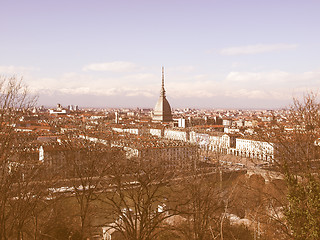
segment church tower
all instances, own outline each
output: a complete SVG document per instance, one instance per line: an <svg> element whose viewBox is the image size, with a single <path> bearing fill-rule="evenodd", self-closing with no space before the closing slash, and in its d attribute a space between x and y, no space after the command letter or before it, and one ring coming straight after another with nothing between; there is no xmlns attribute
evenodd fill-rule
<svg viewBox="0 0 320 240"><path fill-rule="evenodd" d="M164 122L169 122L173 120L172 117L171 108L169 103L166 98L165 94L164 81L164 67L162 67L162 85L159 98L154 109L153 117L153 121Z"/></svg>

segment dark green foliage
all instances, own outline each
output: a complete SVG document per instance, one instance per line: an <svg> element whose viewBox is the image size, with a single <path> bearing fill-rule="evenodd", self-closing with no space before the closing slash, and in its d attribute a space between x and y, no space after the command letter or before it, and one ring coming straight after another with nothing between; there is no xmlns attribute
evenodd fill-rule
<svg viewBox="0 0 320 240"><path fill-rule="evenodd" d="M292 231L294 238L298 240L313 240L320 239L320 183L311 174L303 179L303 181L299 181L295 178L292 177L288 179L289 187L289 191L288 196L289 204L286 208L285 214L288 222Z"/></svg>

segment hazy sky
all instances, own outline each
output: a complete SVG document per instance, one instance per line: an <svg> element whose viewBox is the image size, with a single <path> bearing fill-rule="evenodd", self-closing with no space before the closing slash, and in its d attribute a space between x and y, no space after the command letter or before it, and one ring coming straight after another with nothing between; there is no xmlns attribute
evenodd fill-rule
<svg viewBox="0 0 320 240"><path fill-rule="evenodd" d="M39 104L50 105L57 104L102 107L153 107L159 95L161 83L161 66L165 66L165 77L167 97L172 107L252 108L276 108L289 104L294 96L299 96L310 89L317 91L320 85L320 0L219 0L178 0L157 0L62 0L0 0L0 75L23 77L31 91L39 94Z"/></svg>

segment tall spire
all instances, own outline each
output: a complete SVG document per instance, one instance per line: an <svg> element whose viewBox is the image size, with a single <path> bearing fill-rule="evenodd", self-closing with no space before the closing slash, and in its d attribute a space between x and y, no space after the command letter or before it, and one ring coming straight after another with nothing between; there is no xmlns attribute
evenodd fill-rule
<svg viewBox="0 0 320 240"><path fill-rule="evenodd" d="M165 94L164 81L164 68L162 65L162 84L159 98L154 109L153 116L153 121L162 122L168 122L172 121L172 118L171 107L169 103L166 98Z"/></svg>
<svg viewBox="0 0 320 240"><path fill-rule="evenodd" d="M164 82L164 68L162 65L162 83L161 92L161 96L165 97L165 93Z"/></svg>

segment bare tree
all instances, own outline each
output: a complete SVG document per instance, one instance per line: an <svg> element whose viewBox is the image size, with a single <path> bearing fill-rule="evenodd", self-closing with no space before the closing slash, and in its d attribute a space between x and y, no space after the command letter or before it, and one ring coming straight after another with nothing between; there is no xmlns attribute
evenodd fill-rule
<svg viewBox="0 0 320 240"><path fill-rule="evenodd" d="M12 186L15 182L15 175L10 173L10 168L12 165L12 158L14 155L14 149L16 146L14 145L19 137L18 133L15 131L14 126L22 115L35 104L36 98L30 95L27 88L23 83L21 78L20 80L15 77L7 78L3 76L0 80L0 239L7 239L7 232L8 208L8 201L10 198L19 193L12 193L16 189Z"/></svg>
<svg viewBox="0 0 320 240"><path fill-rule="evenodd" d="M91 208L92 204L99 196L103 190L102 188L107 177L108 172L115 161L122 161L123 156L121 149L111 148L99 143L93 143L85 139L80 139L70 138L62 143L68 148L65 152L65 170L68 171L66 180L66 184L72 188L72 191L78 204L81 227L81 238L83 239L89 236L90 230L90 224L89 213L93 214Z"/></svg>
<svg viewBox="0 0 320 240"><path fill-rule="evenodd" d="M49 194L46 182L43 182L41 178L45 171L41 163L37 160L29 158L27 153L20 152L18 152L19 156L12 159L10 167L10 174L13 182L8 200L8 205L6 206L8 213L8 217L7 219L10 227L7 228L7 236L10 238L16 237L16 239L22 239L37 238L37 222L33 222L35 216L36 217L45 209L47 198Z"/></svg>
<svg viewBox="0 0 320 240"><path fill-rule="evenodd" d="M207 239L217 236L219 233L220 216L223 210L223 203L221 197L221 190L219 181L216 181L216 176L205 176L200 173L196 173L183 180L181 186L183 186L183 190L180 197L186 202L180 206L181 215L187 219L180 225L179 229L185 239L192 239L196 240Z"/></svg>
<svg viewBox="0 0 320 240"><path fill-rule="evenodd" d="M113 229L121 234L125 239L138 240L155 239L166 231L170 229L170 225L166 220L175 215L177 212L176 202L171 202L172 192L172 182L174 173L165 168L165 162L155 159L151 162L144 163L139 160L135 163L131 158L125 165L121 164L114 166L110 178L109 188L101 197L101 201L106 205L109 229Z"/></svg>

